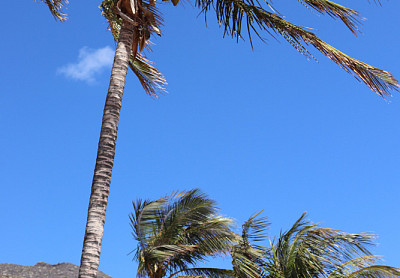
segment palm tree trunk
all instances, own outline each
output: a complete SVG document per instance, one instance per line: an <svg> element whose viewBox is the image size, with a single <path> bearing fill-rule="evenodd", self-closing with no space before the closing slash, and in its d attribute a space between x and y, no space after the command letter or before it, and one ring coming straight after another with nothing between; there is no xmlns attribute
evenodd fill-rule
<svg viewBox="0 0 400 278"><path fill-rule="evenodd" d="M126 76L128 68L135 28L132 24L124 20L120 32L120 36L115 55L108 92L104 109L100 136L92 186L89 204L86 228L82 252L79 274L79 278L92 278L97 277L105 219L106 210L109 194L112 171L114 160L119 119Z"/></svg>

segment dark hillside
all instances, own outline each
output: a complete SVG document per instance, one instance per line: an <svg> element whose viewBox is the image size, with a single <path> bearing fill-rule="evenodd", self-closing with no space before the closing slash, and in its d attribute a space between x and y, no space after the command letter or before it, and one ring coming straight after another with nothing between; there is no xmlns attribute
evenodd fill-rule
<svg viewBox="0 0 400 278"><path fill-rule="evenodd" d="M60 263L53 265L48 264L43 262L39 262L33 266L27 266L11 264L0 264L0 278L77 278L78 276L79 267L70 263ZM99 271L98 278L111 278L111 277Z"/></svg>

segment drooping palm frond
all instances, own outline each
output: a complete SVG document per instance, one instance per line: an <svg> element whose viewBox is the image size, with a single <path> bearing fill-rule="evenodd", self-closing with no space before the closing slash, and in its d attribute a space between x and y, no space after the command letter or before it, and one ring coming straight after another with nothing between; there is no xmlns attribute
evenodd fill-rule
<svg viewBox="0 0 400 278"><path fill-rule="evenodd" d="M152 65L153 63L144 57L138 52L135 58L135 60L132 56L129 65L131 69L135 74L139 80L139 81L147 94L153 97L158 97L158 95L166 92L165 87L167 84L166 80L162 73L156 68Z"/></svg>
<svg viewBox="0 0 400 278"><path fill-rule="evenodd" d="M326 278L354 277L377 278L390 278L399 277L400 273L398 268L376 264L381 257L381 256L372 255L368 255L355 258L345 262L343 264L339 265L328 274Z"/></svg>
<svg viewBox="0 0 400 278"><path fill-rule="evenodd" d="M352 278L396 278L400 277L400 269L398 268L382 265L375 265L363 268L362 268L357 271L355 271L347 276L347 277Z"/></svg>
<svg viewBox="0 0 400 278"><path fill-rule="evenodd" d="M157 97L158 95L166 92L165 85L167 84L164 76L158 69L154 67L152 62L147 59L140 53L132 51L129 65L131 69L138 78L142 86L147 94L153 97ZM141 44L140 48L147 44L148 46L148 41L150 34L154 33L159 34L159 27L162 23L162 17L156 8L149 2L141 1L143 9L148 13L151 20L145 20L144 18L140 21L147 21L145 22L139 22L140 24L145 23L145 27L138 27L139 36L138 40ZM109 28L114 38L115 42L118 42L119 34L122 22L121 14L118 10L117 3L118 5L119 0L103 0L101 5L98 7L102 10L102 14L106 19L109 25Z"/></svg>
<svg viewBox="0 0 400 278"><path fill-rule="evenodd" d="M371 255L367 247L374 244L373 243L374 236L368 233L360 234L349 234L339 230L327 228L314 227L306 232L302 240L302 246L313 251L313 253L319 256L324 256L327 264L336 265L345 261L350 260L356 257L367 255Z"/></svg>
<svg viewBox="0 0 400 278"><path fill-rule="evenodd" d="M322 14L327 14L334 18L338 18L343 21L343 22L350 30L354 35L357 35L358 27L360 23L358 18L359 14L358 12L352 9L343 6L328 0L297 0L305 5L310 7Z"/></svg>
<svg viewBox="0 0 400 278"><path fill-rule="evenodd" d="M61 11L68 3L68 0L41 0L39 1L44 2L48 7L51 13L54 17L54 18L58 20L63 21L67 20L67 15ZM35 0L35 2L38 2L39 0Z"/></svg>
<svg viewBox="0 0 400 278"><path fill-rule="evenodd" d="M144 277L148 275L152 277L161 277L167 273L182 273L198 262L204 260L208 257L228 253L237 236L230 230L233 223L231 219L219 215L214 201L196 189L187 192L177 193L153 202L147 202L139 201L134 204L134 213L130 214L130 218L134 236L138 241L135 258L139 260L138 277Z"/></svg>
<svg viewBox="0 0 400 278"><path fill-rule="evenodd" d="M305 46L310 44L349 73L365 83L369 88L381 96L390 95L390 89L398 90L399 86L398 82L393 75L388 72L372 66L351 57L343 53L325 42L319 38L313 33L284 19L275 13L266 11L258 0L196 0L195 5L200 8L205 15L213 8L216 13L218 22L221 24L224 30L224 35L228 34L237 39L242 38L242 23L252 44L252 34L256 34L261 40L264 40L260 31L264 31L273 36L273 33L281 35L294 47L302 54L312 58L312 56ZM332 16L338 17L345 22L352 31L356 31L356 12L350 9L345 8L331 2L312 0L301 0L321 12L327 13ZM270 5L268 0L266 5Z"/></svg>
<svg viewBox="0 0 400 278"><path fill-rule="evenodd" d="M259 16L264 17L265 24L280 34L299 50L305 49L301 43L301 40L307 44L311 44L322 53L345 70L346 71L365 83L368 87L382 97L385 95L390 95L389 89L398 90L399 86L398 82L393 75L388 72L372 66L351 57L345 54L318 38L315 34L289 22L274 14L266 12L264 12Z"/></svg>

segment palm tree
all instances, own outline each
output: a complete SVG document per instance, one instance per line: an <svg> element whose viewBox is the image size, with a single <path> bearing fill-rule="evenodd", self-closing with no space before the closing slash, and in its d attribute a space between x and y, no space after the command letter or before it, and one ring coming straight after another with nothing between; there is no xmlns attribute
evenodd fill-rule
<svg viewBox="0 0 400 278"><path fill-rule="evenodd" d="M272 278L317 278L321 277L332 278L393 278L400 277L400 269L388 266L377 264L381 256L372 255L367 247L373 244L373 236L370 234L349 234L342 231L329 228L322 228L305 220L306 214L304 213L287 232L282 233L276 241L272 241L270 248L267 252L264 265L265 277Z"/></svg>
<svg viewBox="0 0 400 278"><path fill-rule="evenodd" d="M126 75L129 66L139 79L147 94L154 97L162 90L165 80L161 73L155 68L140 53L148 44L149 38L153 35L160 35L161 17L157 9L155 0L102 0L100 7L108 23L117 45L103 116L88 212L87 222L81 260L80 277L95 277L98 269L104 225L116 145L119 118ZM351 57L341 52L320 39L312 32L294 24L286 20L274 10L270 0L265 0L266 6L272 9L268 12L258 0L195 0L195 4L205 15L214 9L218 21L224 29L224 35L230 35L238 40L244 37L242 30L246 31L252 45L252 36L256 35L262 40L262 32L279 34L301 53L309 57L313 57L305 46L311 45L358 79L362 81L380 96L390 95L389 90L398 88L398 81L388 72L369 65ZM358 28L358 11L339 5L328 0L298 0L303 5L318 12L340 20L356 35ZM47 5L55 18L62 21L67 18L61 11L68 0L40 0ZM180 0L171 0L174 6L178 4Z"/></svg>
<svg viewBox="0 0 400 278"><path fill-rule="evenodd" d="M137 51L139 45L139 51L143 50L145 39L142 35L151 27L154 32L160 22L154 10L149 6L145 6L145 11L140 5L140 11L147 13L146 18L151 18L150 22L141 22L141 26L128 18L122 20L125 14L131 12L136 6L130 6L124 1L120 1L113 8L119 10L121 17L110 23L110 28L117 44L110 80L109 87L104 108L96 161L90 199L79 274L79 278L97 277L103 233L104 229L105 217L115 153L117 135L122 99L128 67L135 73L147 94L155 97L157 91L162 91L165 80L162 74L146 59ZM53 16L58 20L63 21L67 19L62 10L68 2L67 0L40 0L48 6ZM102 2L103 12L107 19L110 17L111 10L107 10L108 0Z"/></svg>
<svg viewBox="0 0 400 278"><path fill-rule="evenodd" d="M197 263L218 255L229 253L233 244L237 241L237 236L232 230L233 220L219 215L214 201L210 199L195 188L189 192L176 193L152 202L139 200L133 203L134 212L129 215L133 236L137 242L135 253L135 258L138 262L137 277L159 278L164 277L233 277L233 271L213 268L198 268L194 267Z"/></svg>

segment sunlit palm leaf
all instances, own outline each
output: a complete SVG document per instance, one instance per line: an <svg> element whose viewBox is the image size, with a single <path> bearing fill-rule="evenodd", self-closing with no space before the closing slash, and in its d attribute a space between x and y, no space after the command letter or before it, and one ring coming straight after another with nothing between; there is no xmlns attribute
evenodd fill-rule
<svg viewBox="0 0 400 278"><path fill-rule="evenodd" d="M400 277L400 269L388 266L380 265L373 265L375 266L366 267L354 272L347 276L347 278L396 278Z"/></svg>
<svg viewBox="0 0 400 278"><path fill-rule="evenodd" d="M341 263L345 260L350 260L356 256L372 255L367 248L367 246L373 245L374 236L370 234L349 234L342 231L328 228L320 228L316 227L307 231L307 232L302 239L301 245L313 252L313 253L324 257L333 264Z"/></svg>
<svg viewBox="0 0 400 278"><path fill-rule="evenodd" d="M40 0L41 1L45 3L48 7L51 13L54 17L56 19L63 21L67 20L67 15L61 11L68 3L68 0ZM39 0L35 0L35 2L38 2Z"/></svg>
<svg viewBox="0 0 400 278"><path fill-rule="evenodd" d="M380 256L373 255L369 255L367 256L363 256L355 258L345 262L342 264L336 266L336 268L331 271L327 277L328 278L336 278L346 276L346 277L353 273L354 272L364 268L372 266L376 264L376 263L380 258Z"/></svg>

